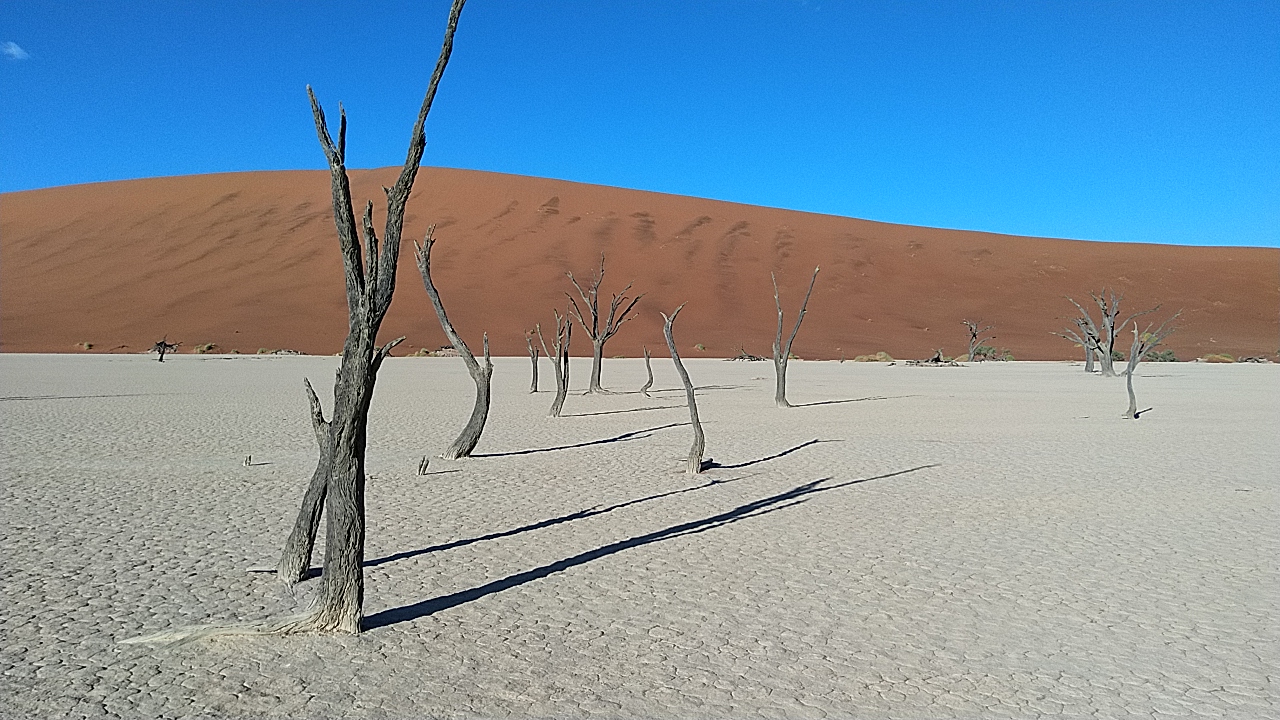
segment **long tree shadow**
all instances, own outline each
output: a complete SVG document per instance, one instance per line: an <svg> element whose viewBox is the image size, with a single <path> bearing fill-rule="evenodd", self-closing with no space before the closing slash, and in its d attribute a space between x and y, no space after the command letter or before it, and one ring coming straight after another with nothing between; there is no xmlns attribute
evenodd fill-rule
<svg viewBox="0 0 1280 720"><path fill-rule="evenodd" d="M365 567L372 567L429 553L448 550L484 541L499 539L564 523L604 514L635 505L744 479L751 475L723 480L710 480L704 484L630 500L608 506L597 506L558 517L495 533L449 542L415 550L402 552L363 562Z"/></svg>
<svg viewBox="0 0 1280 720"><path fill-rule="evenodd" d="M721 464L713 461L709 461L704 464L705 469L712 469L716 468L725 469L736 469L750 466L780 458L812 445L827 442L840 442L843 440L833 439L826 440L818 439L814 439L768 456L740 463L732 464Z"/></svg>
<svg viewBox="0 0 1280 720"><path fill-rule="evenodd" d="M871 396L867 397L838 400L819 401L815 402L793 404L792 407L807 407L825 405L849 403L856 402L919 397L919 395L907 395L903 396Z"/></svg>
<svg viewBox="0 0 1280 720"><path fill-rule="evenodd" d="M569 414L569 413L562 414L562 417L582 417L606 415L647 411L664 409L683 408L686 406L680 405L671 405L667 406L656 406L617 410Z"/></svg>
<svg viewBox="0 0 1280 720"><path fill-rule="evenodd" d="M629 549L677 537L699 533L803 503L806 496L876 480L898 476L937 466L935 463L877 476L853 480L829 486L821 486L829 477L803 484L784 492L745 504L719 514L670 526L666 528L612 543L545 565L509 576L480 586L398 608L388 609L364 618L363 629L372 629L410 621L461 605Z"/></svg>
<svg viewBox="0 0 1280 720"><path fill-rule="evenodd" d="M503 457L524 455L573 449L591 446L645 438L649 437L653 432L689 424L690 423L670 423L668 424L640 430L632 431L608 438L566 445L496 453L475 453L470 456L474 458L493 457Z"/></svg>
<svg viewBox="0 0 1280 720"><path fill-rule="evenodd" d="M68 395L64 396L48 395L22 396L10 396L0 397L0 401L25 401L48 400L88 399L111 398L144 397L179 395L181 393L128 393L126 394L103 394L81 395Z"/></svg>

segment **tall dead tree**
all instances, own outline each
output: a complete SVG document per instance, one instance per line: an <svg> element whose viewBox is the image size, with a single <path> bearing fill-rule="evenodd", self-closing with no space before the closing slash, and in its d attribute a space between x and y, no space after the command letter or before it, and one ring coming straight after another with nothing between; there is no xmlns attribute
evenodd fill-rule
<svg viewBox="0 0 1280 720"><path fill-rule="evenodd" d="M1087 323L1092 326L1098 339L1098 356L1101 368L1100 374L1105 377L1116 377L1113 364L1117 333L1131 321L1140 316L1153 312L1156 308L1134 313L1118 323L1116 321L1123 296L1117 296L1113 290L1105 289L1096 296L1091 291L1090 296L1100 309L1100 322L1095 326L1087 311L1072 299L1067 299L1079 309Z"/></svg>
<svg viewBox="0 0 1280 720"><path fill-rule="evenodd" d="M163 362L166 354L175 350L182 343L167 343L167 336L161 340L155 343L151 349L152 352L158 353L158 361Z"/></svg>
<svg viewBox="0 0 1280 720"><path fill-rule="evenodd" d="M1139 413L1133 388L1133 377L1137 366L1146 355L1177 329L1169 324L1174 321L1181 315L1180 311L1153 329L1153 324L1149 323L1143 331L1139 333L1138 322L1133 321L1133 339L1125 373L1126 377L1126 386L1129 402L1128 408L1122 417L1126 419L1138 419Z"/></svg>
<svg viewBox="0 0 1280 720"><path fill-rule="evenodd" d="M539 356L537 347L532 342L532 337L533 333L530 331L525 331L526 342L531 361L532 368L531 383L529 393L538 393L538 364Z"/></svg>
<svg viewBox="0 0 1280 720"><path fill-rule="evenodd" d="M648 397L650 397L648 391L653 385L653 381L654 381L651 364L651 356L646 347L643 347L643 354L647 375L647 380L638 391Z"/></svg>
<svg viewBox="0 0 1280 720"><path fill-rule="evenodd" d="M1085 362L1084 369L1086 373L1093 373L1095 366L1095 358L1100 352L1097 331L1091 320L1086 317L1076 317L1072 322L1077 328L1073 329L1069 327L1060 332L1050 333L1059 337L1070 340L1083 348L1085 353Z"/></svg>
<svg viewBox="0 0 1280 720"><path fill-rule="evenodd" d="M771 272L771 279L773 283L775 302L777 313L777 327L775 339L773 345L773 360L775 367L776 383L775 402L778 407L792 407L786 398L786 372L791 353L792 344L799 330L807 309L807 304L810 298L820 267L815 267L812 278L797 317L795 325L784 344L783 339L783 327L784 313L781 306L778 288L775 275Z"/></svg>
<svg viewBox="0 0 1280 720"><path fill-rule="evenodd" d="M307 88L317 134L330 167L332 204L344 269L349 328L336 377L332 417L327 428L328 463L325 471L323 515L326 519L326 544L321 588L311 608L301 616L246 625L194 628L159 633L125 642L180 642L218 634L318 632L360 633L363 616L363 565L365 542L365 458L368 412L380 364L403 338L378 346L376 336L393 296L405 208L425 149L424 124L452 50L453 38L465 0L453 1L440 53L410 139L406 160L393 187L384 189L387 201L384 235L380 242L374 231L372 218L373 202L367 202L362 221L363 249L357 229L345 162L346 116L341 108L337 143L331 136L323 112L311 88ZM299 522L309 521L311 510L304 504Z"/></svg>
<svg viewBox="0 0 1280 720"><path fill-rule="evenodd" d="M452 326L430 274L430 254L435 241L433 236L435 225L428 227L423 243L415 243L415 256L423 283L442 328L454 348L460 355L476 386L476 395L472 414L459 436L441 454L441 458L452 459L470 456L482 434L490 405L490 394L493 366L491 361L487 333L483 334L483 367L478 363L466 344Z"/></svg>
<svg viewBox="0 0 1280 720"><path fill-rule="evenodd" d="M660 313L664 319L664 335L674 364L684 386L694 434L694 439L687 459L686 468L686 474L698 474L702 471L703 457L705 446L705 436L699 419L695 396L694 387L678 353L673 336L673 324L678 314L685 305L681 304L669 317L664 313Z"/></svg>
<svg viewBox="0 0 1280 720"><path fill-rule="evenodd" d="M553 310L556 326L556 334L555 339L549 349L538 325L536 331L545 354L554 360L554 367L556 378L556 394L549 411L549 417L560 417L565 400L567 396L569 380L569 348L571 339L572 321L568 316L561 316L558 312Z"/></svg>
<svg viewBox="0 0 1280 720"><path fill-rule="evenodd" d="M582 307L573 295L566 293L571 303L570 311L583 327L593 344L593 360L590 380L587 394L606 393L600 382L603 351L606 342L617 333L621 325L635 316L631 312L643 294L629 299L626 294L632 286L631 282L619 293L614 294L602 326L599 310L598 292L605 273L605 258L602 253L599 271L594 276L585 291L571 273L566 273L582 300Z"/></svg>
<svg viewBox="0 0 1280 720"><path fill-rule="evenodd" d="M301 508L291 532L284 546L276 571L279 578L291 586L305 579L309 570L316 537L325 502L329 472L332 465L330 447L330 422L324 418L322 406L308 379L304 379L304 387L309 403L313 430L319 447L319 459L311 480L304 495Z"/></svg>
<svg viewBox="0 0 1280 720"><path fill-rule="evenodd" d="M968 357L970 362L978 362L978 351L987 341L995 339L994 336L984 336L984 333L995 328L992 325L982 326L982 320L972 321L966 319L962 321L968 330L970 336L969 341L969 350Z"/></svg>

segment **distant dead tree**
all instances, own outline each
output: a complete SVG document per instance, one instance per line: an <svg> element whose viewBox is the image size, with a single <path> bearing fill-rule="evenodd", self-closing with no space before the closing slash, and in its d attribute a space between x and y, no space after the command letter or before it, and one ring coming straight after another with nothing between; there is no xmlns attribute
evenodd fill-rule
<svg viewBox="0 0 1280 720"><path fill-rule="evenodd" d="M979 349L983 347L987 341L995 339L995 336L984 336L986 332L995 328L992 325L982 326L982 320L972 321L966 319L962 321L968 330L969 334L969 352L968 357L970 362L979 362Z"/></svg>
<svg viewBox="0 0 1280 720"><path fill-rule="evenodd" d="M1059 337L1070 340L1083 348L1085 353L1085 373L1094 373L1095 363L1095 356L1100 354L1099 341L1096 328L1087 316L1073 319L1074 329L1068 327L1060 332L1050 333Z"/></svg>
<svg viewBox="0 0 1280 720"><path fill-rule="evenodd" d="M549 411L549 417L560 417L565 400L567 396L569 381L569 352L571 339L572 321L567 315L561 316L557 311L553 310L556 327L556 334L555 339L549 349L540 329L540 325L535 328L544 352L548 357L552 358L556 377L556 394Z"/></svg>
<svg viewBox="0 0 1280 720"><path fill-rule="evenodd" d="M304 387L309 403L313 430L319 447L319 459L311 480L304 495L300 511L282 552L276 570L278 578L291 585L305 580L310 567L314 544L325 503L328 477L332 466L332 454L330 450L330 433L331 423L324 418L322 406L309 380L304 378Z"/></svg>
<svg viewBox="0 0 1280 720"><path fill-rule="evenodd" d="M423 283L442 328L453 347L460 355L476 386L476 395L472 414L459 436L440 454L443 459L454 459L470 456L481 436L485 425L490 404L491 377L493 371L487 334L483 333L483 347L484 367L479 364L466 344L452 326L430 274L430 254L435 241L433 236L435 225L428 227L424 240L421 244L415 243L415 256Z"/></svg>
<svg viewBox="0 0 1280 720"><path fill-rule="evenodd" d="M771 271L777 315L777 328L773 348L773 360L775 367L776 383L775 402L778 407L792 407L786 398L786 372L791 353L792 344L799 330L807 309L807 304L809 300L820 268L816 266L812 278L798 314L795 325L788 338L783 343L783 325L784 315L780 301L779 293L775 275Z"/></svg>
<svg viewBox="0 0 1280 720"><path fill-rule="evenodd" d="M1100 309L1100 322L1095 324L1087 311L1078 303L1071 298L1067 298L1081 312L1086 324L1092 327L1097 337L1098 353L1102 377L1116 377L1113 362L1116 353L1115 342L1118 331L1139 316L1154 312L1156 308L1133 313L1118 323L1116 321L1123 296L1117 296L1113 290L1105 289L1096 296L1091 291L1090 296Z"/></svg>
<svg viewBox="0 0 1280 720"><path fill-rule="evenodd" d="M167 335L162 340L157 342L152 346L151 351L152 352L158 353L158 361L163 362L166 354L175 350L182 343L167 343Z"/></svg>
<svg viewBox="0 0 1280 720"><path fill-rule="evenodd" d="M614 294L602 327L600 318L598 292L605 273L605 258L602 253L599 271L594 275L585 291L571 273L566 273L582 300L582 306L573 295L566 293L572 305L570 311L586 331L593 344L593 360L588 394L606 393L600 383L604 344L618 332L621 325L634 317L632 311L643 294L629 299L626 294L632 286L631 282L619 293Z"/></svg>
<svg viewBox="0 0 1280 720"><path fill-rule="evenodd" d="M538 364L539 356L537 347L532 342L533 331L525 331L526 343L531 360L532 370L530 393L538 393Z"/></svg>
<svg viewBox="0 0 1280 720"><path fill-rule="evenodd" d="M643 354L647 375L647 379L644 385L640 388L639 392L643 394L647 397L650 397L648 390L653 386L653 376L651 364L651 357L647 347L643 347Z"/></svg>
<svg viewBox="0 0 1280 720"><path fill-rule="evenodd" d="M1149 323L1143 331L1139 332L1138 323L1133 321L1133 332L1134 336L1125 372L1129 403L1128 408L1122 417L1126 419L1137 419L1139 415L1133 387L1133 377L1137 366L1146 355L1177 329L1170 324L1180 316L1181 310L1153 329L1153 323Z"/></svg>
<svg viewBox="0 0 1280 720"><path fill-rule="evenodd" d="M669 317L664 313L660 313L664 319L664 334L671 357L685 389L694 435L694 440L687 459L686 468L686 474L699 474L702 469L705 446L705 437L698 415L694 387L678 353L673 336L673 324L678 314L685 305L681 304Z"/></svg>

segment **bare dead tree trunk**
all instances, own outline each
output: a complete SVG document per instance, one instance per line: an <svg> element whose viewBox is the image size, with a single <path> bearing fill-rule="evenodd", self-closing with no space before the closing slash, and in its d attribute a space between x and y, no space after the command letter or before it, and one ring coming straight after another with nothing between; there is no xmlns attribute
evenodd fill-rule
<svg viewBox="0 0 1280 720"><path fill-rule="evenodd" d="M158 353L158 361L163 362L166 354L175 350L182 343L167 343L167 335L166 337L154 344L151 351Z"/></svg>
<svg viewBox="0 0 1280 720"><path fill-rule="evenodd" d="M1133 387L1133 377L1137 366L1145 356L1169 335L1175 331L1176 327L1168 325L1180 316L1180 311L1153 329L1153 325L1149 323L1145 329L1140 334L1137 321L1133 321L1133 339L1125 373L1126 377L1126 386L1129 402L1128 408L1122 417L1126 419L1138 419L1139 413Z"/></svg>
<svg viewBox="0 0 1280 720"><path fill-rule="evenodd" d="M701 473L705 446L705 438L698 414L695 395L694 387L678 353L673 336L673 324L678 314L685 305L681 304L669 317L664 313L660 313L664 318L664 335L673 361L684 386L694 434L694 440L687 459L686 474L697 474Z"/></svg>
<svg viewBox="0 0 1280 720"><path fill-rule="evenodd" d="M304 379L305 392L308 398L313 429L319 448L319 460L303 498L302 505L292 530L286 542L277 565L277 576L286 583L291 585L305 580L309 570L316 537L325 501L332 461L329 445L330 423L324 417L320 402L309 381Z"/></svg>
<svg viewBox="0 0 1280 720"><path fill-rule="evenodd" d="M968 358L970 362L979 362L977 355L977 351L986 341L995 339L994 336L984 337L984 333L995 327L989 325L984 327L981 325L982 321L971 321L967 319L962 321L967 328L970 336L969 343L969 353Z"/></svg>
<svg viewBox="0 0 1280 720"><path fill-rule="evenodd" d="M531 359L532 371L530 393L538 393L538 363L539 357L538 350L532 342L532 334L526 330L525 336L529 354Z"/></svg>
<svg viewBox="0 0 1280 720"><path fill-rule="evenodd" d="M549 412L550 417L560 417L564 402L567 396L569 380L569 348L571 339L572 323L568 316L561 316L558 312L553 310L556 326L556 338L549 350L539 326L535 327L546 356L554 358L554 368L556 376L556 394Z"/></svg>
<svg viewBox="0 0 1280 720"><path fill-rule="evenodd" d="M651 357L647 347L643 347L643 354L647 375L647 379L644 385L640 388L640 392L647 397L650 397L648 391L653 385L653 376L651 364Z"/></svg>
<svg viewBox="0 0 1280 720"><path fill-rule="evenodd" d="M1123 296L1117 296L1113 290L1105 289L1096 296L1091 291L1090 296L1099 307L1101 314L1099 327L1094 327L1098 340L1098 356L1101 367L1101 375L1105 377L1116 377L1114 366L1115 342L1118 331L1139 316L1154 312L1158 307L1132 314L1118 323L1116 321ZM1079 304L1068 298L1082 313L1091 326L1093 321Z"/></svg>
<svg viewBox="0 0 1280 720"><path fill-rule="evenodd" d="M784 317L775 276L771 272L777 313L777 329L773 349L773 360L775 367L776 383L775 402L778 407L792 407L786 399L786 372L791 352L792 344L799 330L807 309L807 305L813 289L820 268L816 266L813 275L793 329L788 338L783 343L783 321Z"/></svg>
<svg viewBox="0 0 1280 720"><path fill-rule="evenodd" d="M1073 319L1076 329L1067 328L1062 331L1051 334L1070 340L1083 348L1085 353L1084 369L1086 373L1093 373L1095 365L1095 357L1098 353L1098 341L1095 327L1087 316Z"/></svg>
<svg viewBox="0 0 1280 720"><path fill-rule="evenodd" d="M598 305L598 292L605 273L605 259L602 253L599 271L595 274L586 290L579 284L571 273L566 273L582 300L585 311L576 298L566 292L571 304L570 311L587 333L593 344L593 360L590 381L587 394L597 394L609 392L603 389L600 382L604 347L606 342L617 333L621 325L635 316L631 312L643 294L630 299L625 295L632 286L631 282L619 293L613 295L608 312L602 328Z"/></svg>
<svg viewBox="0 0 1280 720"><path fill-rule="evenodd" d="M486 332L483 336L484 362L482 367L449 321L444 307L432 280L430 272L430 254L435 241L433 237L435 226L431 225L428 229L422 245L415 242L415 256L423 283L442 328L454 348L460 355L476 386L476 398L471 416L458 438L441 453L441 458L452 459L470 456L483 431L490 403L490 382L493 369Z"/></svg>

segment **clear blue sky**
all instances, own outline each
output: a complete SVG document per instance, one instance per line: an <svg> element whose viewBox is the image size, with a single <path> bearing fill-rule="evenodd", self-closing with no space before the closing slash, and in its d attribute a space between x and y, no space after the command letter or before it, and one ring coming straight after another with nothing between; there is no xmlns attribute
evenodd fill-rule
<svg viewBox="0 0 1280 720"><path fill-rule="evenodd" d="M541 176L911 224L1097 240L1280 246L1280 2L973 0L648 0L644 2L471 0L462 17L455 52L429 122L426 164ZM264 169L323 168L303 88L310 82L332 115L341 100L349 114L349 166L398 166L442 36L448 1L310 2L243 0L148 2L0 2L0 14L0 192L126 178Z"/></svg>

